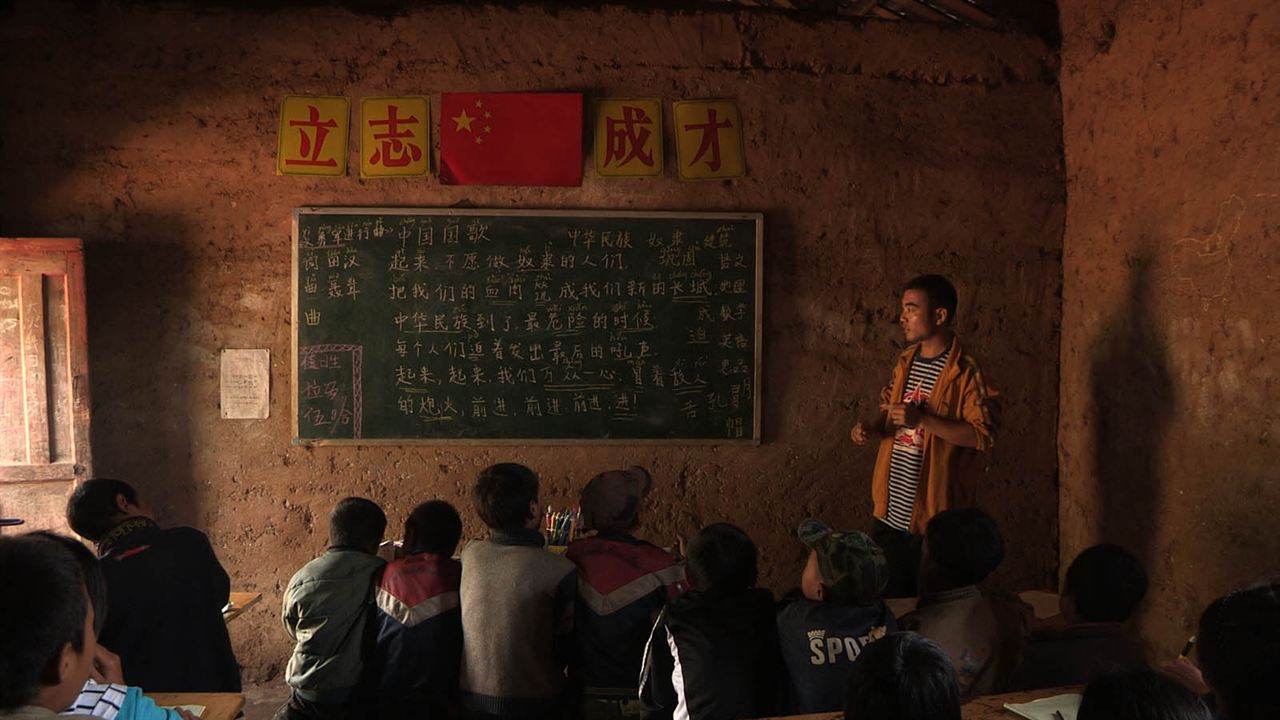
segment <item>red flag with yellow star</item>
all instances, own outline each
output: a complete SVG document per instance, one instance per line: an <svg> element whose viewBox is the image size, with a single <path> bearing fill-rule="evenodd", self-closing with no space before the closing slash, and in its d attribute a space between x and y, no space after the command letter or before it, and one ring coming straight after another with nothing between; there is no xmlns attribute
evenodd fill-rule
<svg viewBox="0 0 1280 720"><path fill-rule="evenodd" d="M582 96L578 93L443 93L441 105L441 145L440 178L443 183L522 186L578 186L582 179Z"/></svg>

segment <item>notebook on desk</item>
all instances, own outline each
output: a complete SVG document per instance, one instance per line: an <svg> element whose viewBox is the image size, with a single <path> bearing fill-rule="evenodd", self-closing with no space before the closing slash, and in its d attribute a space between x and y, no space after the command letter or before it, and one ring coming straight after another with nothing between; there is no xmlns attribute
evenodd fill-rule
<svg viewBox="0 0 1280 720"><path fill-rule="evenodd" d="M1068 693L1042 698L1026 703L1004 703L1004 708L1028 720L1076 720L1078 709L1083 695L1076 693Z"/></svg>

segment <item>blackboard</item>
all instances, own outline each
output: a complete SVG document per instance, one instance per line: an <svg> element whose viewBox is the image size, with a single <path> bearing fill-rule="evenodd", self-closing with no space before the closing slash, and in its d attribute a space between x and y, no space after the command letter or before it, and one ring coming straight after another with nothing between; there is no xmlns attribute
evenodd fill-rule
<svg viewBox="0 0 1280 720"><path fill-rule="evenodd" d="M761 214L311 207L295 209L293 227L293 386L295 442L306 444L661 442L759 443L760 433L762 218Z"/></svg>

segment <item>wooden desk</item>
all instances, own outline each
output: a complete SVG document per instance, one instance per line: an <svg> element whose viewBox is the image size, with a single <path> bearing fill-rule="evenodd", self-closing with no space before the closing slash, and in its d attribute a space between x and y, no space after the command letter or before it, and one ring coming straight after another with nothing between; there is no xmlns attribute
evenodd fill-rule
<svg viewBox="0 0 1280 720"><path fill-rule="evenodd" d="M962 720L1020 720L1019 716L1003 707L1005 703L1023 703L1045 697L1068 693L1079 693L1082 689L1078 686L1071 686L980 697L962 707ZM842 712L835 713L821 713L769 718L761 720L841 720L844 716Z"/></svg>
<svg viewBox="0 0 1280 720"><path fill-rule="evenodd" d="M200 720L235 720L245 703L243 695L236 693L145 693L160 706L169 707L184 705L202 705L206 708Z"/></svg>
<svg viewBox="0 0 1280 720"><path fill-rule="evenodd" d="M260 601L262 597L262 593L252 592L229 592L230 607L223 612L224 622L229 622L237 617L250 607Z"/></svg>

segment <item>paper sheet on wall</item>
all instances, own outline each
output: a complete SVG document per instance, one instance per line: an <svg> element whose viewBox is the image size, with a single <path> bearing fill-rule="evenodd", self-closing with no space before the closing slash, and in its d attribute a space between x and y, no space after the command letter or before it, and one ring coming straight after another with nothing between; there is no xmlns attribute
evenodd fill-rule
<svg viewBox="0 0 1280 720"><path fill-rule="evenodd" d="M269 417L269 349L224 349L221 358L221 418L226 419L265 419Z"/></svg>

